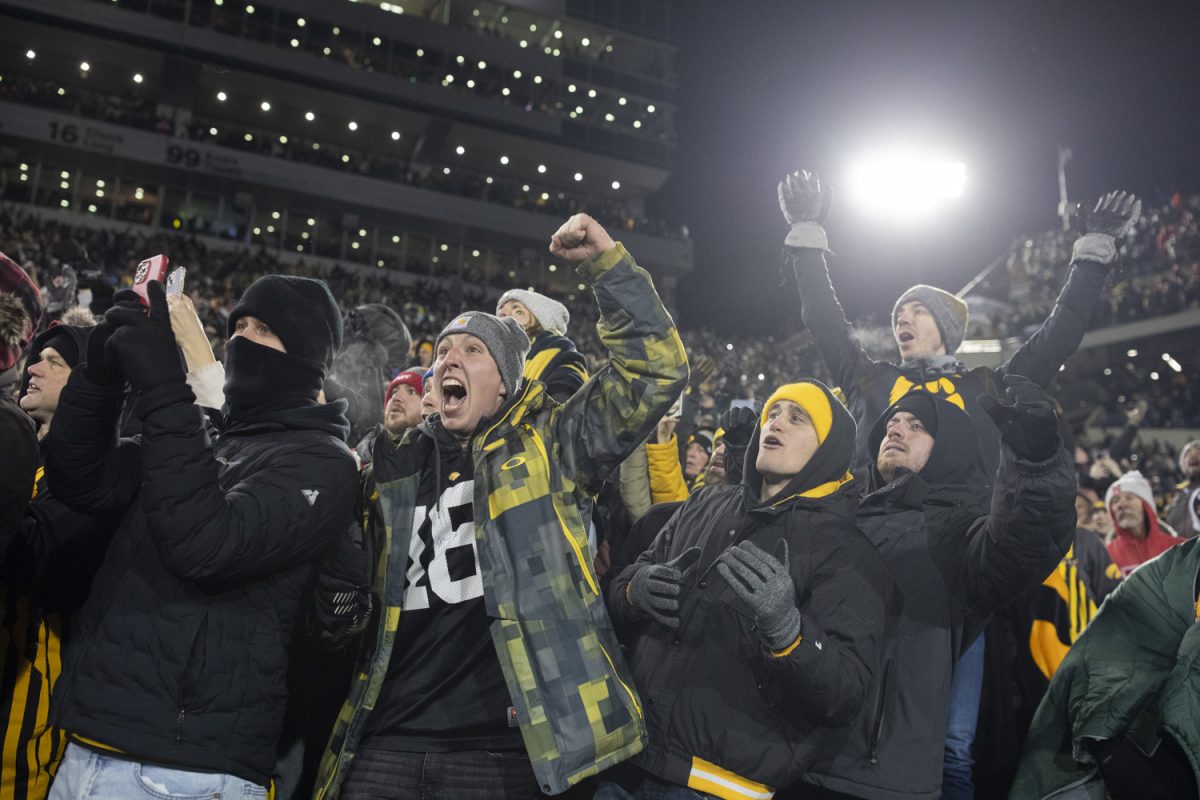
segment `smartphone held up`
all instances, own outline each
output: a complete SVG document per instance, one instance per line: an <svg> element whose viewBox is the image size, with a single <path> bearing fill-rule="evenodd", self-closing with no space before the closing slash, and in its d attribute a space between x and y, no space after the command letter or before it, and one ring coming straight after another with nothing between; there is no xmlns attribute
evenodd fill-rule
<svg viewBox="0 0 1200 800"><path fill-rule="evenodd" d="M158 281L164 284L166 295L182 293L184 278L187 270L182 266L168 273L169 261L167 255L160 254L140 262L135 273L132 289L138 296L143 306L149 307L148 284L152 281Z"/></svg>

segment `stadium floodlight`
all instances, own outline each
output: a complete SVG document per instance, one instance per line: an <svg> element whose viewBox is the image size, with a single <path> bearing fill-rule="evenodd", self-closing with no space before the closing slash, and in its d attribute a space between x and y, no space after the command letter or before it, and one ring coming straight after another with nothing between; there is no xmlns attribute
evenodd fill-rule
<svg viewBox="0 0 1200 800"><path fill-rule="evenodd" d="M920 150L897 147L866 156L851 166L846 183L849 200L871 215L901 222L910 222L924 218L963 194L967 176L965 164L951 158Z"/></svg>

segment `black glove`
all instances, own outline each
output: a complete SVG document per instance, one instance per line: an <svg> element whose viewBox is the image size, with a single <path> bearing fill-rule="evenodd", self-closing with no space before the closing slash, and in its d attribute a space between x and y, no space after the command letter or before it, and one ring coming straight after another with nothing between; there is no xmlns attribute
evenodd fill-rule
<svg viewBox="0 0 1200 800"><path fill-rule="evenodd" d="M758 421L758 414L751 408L742 406L730 408L722 414L719 420L719 427L724 430L724 439L730 447L746 448L749 444Z"/></svg>
<svg viewBox="0 0 1200 800"><path fill-rule="evenodd" d="M751 542L745 541L724 551L717 560L717 570L737 595L753 609L757 628L767 646L776 651L783 650L796 641L801 629L801 615L795 604L795 587L791 576L787 541L781 539L775 550L775 555L769 554Z"/></svg>
<svg viewBox="0 0 1200 800"><path fill-rule="evenodd" d="M346 533L337 535L327 548L319 564L313 598L312 617L318 638L325 647L337 647L346 643L346 639L362 632L369 622L373 604L370 589L372 574L371 556L364 547L365 538L361 527L355 521Z"/></svg>
<svg viewBox="0 0 1200 800"><path fill-rule="evenodd" d="M786 246L817 249L828 251L827 237L822 225L828 215L833 193L827 188L823 189L816 173L801 170L787 175L778 185L777 190L780 207L785 219L792 226L785 240Z"/></svg>
<svg viewBox="0 0 1200 800"><path fill-rule="evenodd" d="M84 375L93 385L111 387L125 384L125 377L114 354L109 352L107 346L115 329L103 318L89 333L87 344L87 360L84 366Z"/></svg>
<svg viewBox="0 0 1200 800"><path fill-rule="evenodd" d="M1084 219L1085 229L1088 233L1098 233L1117 238L1127 235L1141 215L1142 203L1135 195L1121 191L1108 193L1098 200L1093 211L1086 214Z"/></svg>
<svg viewBox="0 0 1200 800"><path fill-rule="evenodd" d="M1000 432L1002 440L1022 459L1037 462L1045 461L1054 455L1058 447L1058 420L1052 403L1044 390L1026 378L1015 374L1004 376L1006 404L1002 404L990 395L982 394L978 396L977 401L982 409L992 418Z"/></svg>
<svg viewBox="0 0 1200 800"><path fill-rule="evenodd" d="M700 547L691 547L673 560L663 563L642 566L632 575L626 587L626 597L630 604L641 610L666 627L677 628L680 623L678 616L680 585L684 572L699 559L701 552Z"/></svg>
<svg viewBox="0 0 1200 800"><path fill-rule="evenodd" d="M1107 265L1112 264L1117 258L1116 239L1129 234L1141 213L1142 203L1136 196L1123 192L1110 192L1099 199L1091 213L1080 209L1077 213L1082 217L1086 233L1077 240L1073 247L1072 261L1084 261Z"/></svg>
<svg viewBox="0 0 1200 800"><path fill-rule="evenodd" d="M108 358L115 358L128 381L134 389L145 392L162 385L185 382L185 374L172 328L164 289L161 283L152 280L147 286L149 299L149 313L136 299L137 295L123 290L115 296L116 304L105 313L104 322L114 329L107 343Z"/></svg>

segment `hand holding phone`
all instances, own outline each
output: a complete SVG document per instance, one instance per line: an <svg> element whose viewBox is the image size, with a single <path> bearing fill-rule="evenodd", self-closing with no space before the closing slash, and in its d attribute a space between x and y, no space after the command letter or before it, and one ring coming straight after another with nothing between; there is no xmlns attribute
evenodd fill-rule
<svg viewBox="0 0 1200 800"><path fill-rule="evenodd" d="M183 293L184 281L186 274L186 268L181 266L170 272L167 276L165 283L165 294L169 297L173 295L178 295Z"/></svg>
<svg viewBox="0 0 1200 800"><path fill-rule="evenodd" d="M147 288L150 281L155 280L165 284L168 268L168 260L167 256L160 254L140 262L135 273L132 289L139 297L141 303L144 307L149 308L149 298L147 292Z"/></svg>

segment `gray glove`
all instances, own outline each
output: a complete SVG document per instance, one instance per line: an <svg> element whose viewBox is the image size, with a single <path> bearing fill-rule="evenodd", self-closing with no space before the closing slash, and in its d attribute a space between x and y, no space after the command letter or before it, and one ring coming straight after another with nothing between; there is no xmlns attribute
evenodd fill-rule
<svg viewBox="0 0 1200 800"><path fill-rule="evenodd" d="M684 572L699 559L701 552L700 547L691 547L669 562L643 566L634 573L626 587L626 597L632 605L648 614L659 623L670 628L677 628L681 622L678 617L680 585Z"/></svg>
<svg viewBox="0 0 1200 800"><path fill-rule="evenodd" d="M1115 239L1128 235L1141 215L1142 203L1135 195L1124 192L1110 192L1099 199L1093 211L1082 214L1086 233L1075 242L1072 260L1087 260L1109 265L1117 259Z"/></svg>
<svg viewBox="0 0 1200 800"><path fill-rule="evenodd" d="M781 211L791 228L785 240L786 245L792 247L818 249L828 252L828 240L822 225L828 214L832 195L830 189L822 189L820 180L816 173L801 170L787 175L778 185L778 195Z"/></svg>
<svg viewBox="0 0 1200 800"><path fill-rule="evenodd" d="M747 540L726 550L717 560L717 570L731 587L754 611L756 624L767 646L776 651L783 650L793 643L800 634L802 616L795 604L795 586L791 578L787 542L781 539L775 557Z"/></svg>

